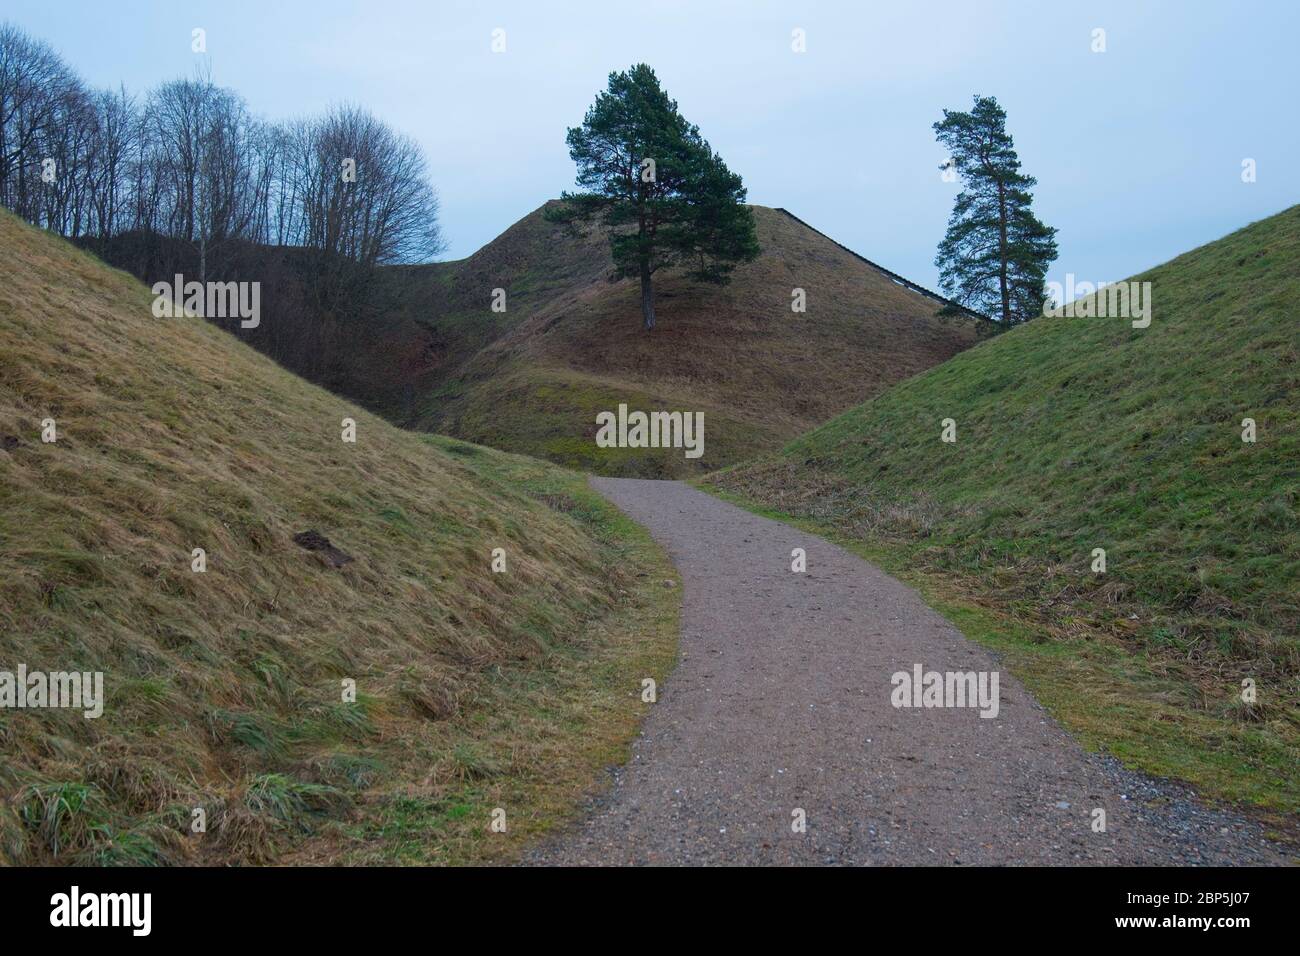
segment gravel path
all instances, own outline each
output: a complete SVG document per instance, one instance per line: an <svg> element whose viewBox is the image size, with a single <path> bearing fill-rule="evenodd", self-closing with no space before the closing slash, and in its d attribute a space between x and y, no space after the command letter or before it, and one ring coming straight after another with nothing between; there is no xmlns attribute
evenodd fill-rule
<svg viewBox="0 0 1300 956"><path fill-rule="evenodd" d="M1178 786L1124 770L1111 760L1087 754L1006 671L1000 673L999 714L984 719L975 708L894 708L891 675L900 671L998 671L995 655L968 641L911 590L867 562L817 537L757 516L675 481L592 479L593 486L651 532L671 555L684 581L681 659L650 708L631 759L577 825L532 849L523 862L539 864L1277 864L1289 862L1288 851L1264 838L1258 824L1206 805ZM807 573L791 572L793 548L806 549ZM1093 832L1093 808L1105 809L1106 832ZM806 832L793 832L797 809L806 814Z"/></svg>

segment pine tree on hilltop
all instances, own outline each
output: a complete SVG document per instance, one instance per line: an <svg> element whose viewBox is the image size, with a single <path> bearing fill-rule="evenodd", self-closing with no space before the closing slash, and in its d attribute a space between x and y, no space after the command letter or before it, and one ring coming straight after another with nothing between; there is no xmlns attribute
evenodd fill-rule
<svg viewBox="0 0 1300 956"><path fill-rule="evenodd" d="M935 265L941 268L940 285L946 294L971 309L1000 319L1007 326L1043 314L1046 270L1057 257L1056 230L1043 224L1031 211L1033 178L1020 172L1020 162L1005 126L1006 114L993 97L976 96L970 113L944 110L944 119L933 125L938 141L950 150L950 160L963 185L953 209L944 239L939 245Z"/></svg>
<svg viewBox="0 0 1300 956"><path fill-rule="evenodd" d="M687 275L694 280L723 284L737 263L755 260L759 251L751 209L745 205L746 191L740 176L731 172L700 135L698 128L684 120L648 65L639 64L624 72L610 73L607 90L599 94L580 126L568 130L566 139L571 157L578 166L577 183L586 192L562 194L562 206L547 210L547 219L560 222L597 221L608 230L616 277L640 279L643 325L648 330L655 328L653 273L678 263L689 266Z"/></svg>

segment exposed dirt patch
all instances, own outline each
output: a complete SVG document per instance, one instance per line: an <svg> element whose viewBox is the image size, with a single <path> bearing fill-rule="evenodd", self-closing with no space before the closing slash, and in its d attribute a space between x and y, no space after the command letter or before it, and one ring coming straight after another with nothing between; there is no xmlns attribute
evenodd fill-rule
<svg viewBox="0 0 1300 956"><path fill-rule="evenodd" d="M329 540L314 529L294 534L293 540L301 547L316 554L322 561L330 566L338 568L352 562L354 558L332 545Z"/></svg>

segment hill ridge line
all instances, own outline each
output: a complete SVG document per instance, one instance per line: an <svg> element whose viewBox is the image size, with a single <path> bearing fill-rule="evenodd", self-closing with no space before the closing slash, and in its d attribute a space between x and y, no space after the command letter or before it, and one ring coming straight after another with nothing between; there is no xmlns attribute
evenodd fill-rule
<svg viewBox="0 0 1300 956"><path fill-rule="evenodd" d="M915 292L943 303L973 317L989 322L993 321L990 317L962 305L929 289L919 285L865 257L826 234L783 207L772 207L775 211L780 212L824 238L846 252L884 274L892 280Z"/></svg>

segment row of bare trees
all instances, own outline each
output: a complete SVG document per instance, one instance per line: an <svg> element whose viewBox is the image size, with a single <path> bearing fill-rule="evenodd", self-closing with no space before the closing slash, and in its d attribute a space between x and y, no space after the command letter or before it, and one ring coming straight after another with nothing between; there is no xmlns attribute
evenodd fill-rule
<svg viewBox="0 0 1300 956"><path fill-rule="evenodd" d="M149 233L192 245L204 273L210 256L231 241L305 247L364 266L425 261L444 248L438 224L438 203L420 147L361 108L343 106L317 118L274 124L252 116L240 96L213 84L208 76L171 81L143 96L88 89L49 46L9 24L0 24L0 202L31 222L73 238L105 240L127 233Z"/></svg>
<svg viewBox="0 0 1300 956"><path fill-rule="evenodd" d="M418 272L375 268L387 264L427 261L442 250L437 199L419 146L364 110L342 105L319 117L272 124L251 114L242 98L203 75L169 82L144 95L89 90L48 45L7 24L0 24L0 203L34 224L59 232L148 284L180 274L203 281L255 281L261 285L261 323L246 330L235 320L211 319L295 372L400 420L412 414L430 348L430 333L402 312Z"/></svg>

